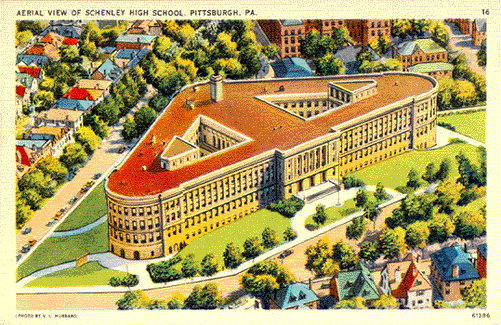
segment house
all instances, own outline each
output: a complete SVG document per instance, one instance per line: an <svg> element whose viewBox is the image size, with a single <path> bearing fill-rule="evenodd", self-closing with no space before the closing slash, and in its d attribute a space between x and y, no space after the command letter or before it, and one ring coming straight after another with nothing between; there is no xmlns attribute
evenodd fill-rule
<svg viewBox="0 0 501 325"><path fill-rule="evenodd" d="M381 280L379 284L382 293L387 295L391 295L393 290L397 289L406 271L409 267L412 261L414 262L418 268L425 276L429 276L429 269L430 261L421 261L419 255L409 252L401 261L389 262L385 265L381 271Z"/></svg>
<svg viewBox="0 0 501 325"><path fill-rule="evenodd" d="M91 90L91 93L98 97L95 100L98 102L96 104L102 101L109 93L111 88L112 82L107 80L84 79L80 79L74 86L76 88Z"/></svg>
<svg viewBox="0 0 501 325"><path fill-rule="evenodd" d="M35 164L41 158L46 156L50 154L51 150L51 141L42 139L36 140L25 139L23 140L16 140L16 163L26 166L31 166Z"/></svg>
<svg viewBox="0 0 501 325"><path fill-rule="evenodd" d="M261 303L259 299L248 294L241 297L240 297L235 301L229 304L222 307L221 308L221 309L232 310L249 310L262 309L262 307Z"/></svg>
<svg viewBox="0 0 501 325"><path fill-rule="evenodd" d="M131 49L140 49L145 47L152 51L153 41L157 37L153 35L133 34L123 34L119 35L115 41L117 50L124 49L124 48Z"/></svg>
<svg viewBox="0 0 501 325"><path fill-rule="evenodd" d="M18 68L19 72L29 74L30 76L39 80L43 79L43 72L41 67L33 66L18 66Z"/></svg>
<svg viewBox="0 0 501 325"><path fill-rule="evenodd" d="M339 49L334 55L335 58L341 60L346 69L345 74L358 74L358 68L363 63L357 60L357 54L364 49L361 45L357 45L355 46L347 46ZM373 61L379 61L381 60L380 56L376 53L369 47L364 47L371 55Z"/></svg>
<svg viewBox="0 0 501 325"><path fill-rule="evenodd" d="M403 71L408 71L408 67L418 64L437 62L441 62L448 63L448 52L431 39L417 39L398 44L398 45L393 48L394 54L394 58L402 62Z"/></svg>
<svg viewBox="0 0 501 325"><path fill-rule="evenodd" d="M22 85L16 85L15 92L16 90L16 98L15 102L16 112L18 116L21 116L22 112L22 108L30 103L30 91L29 89Z"/></svg>
<svg viewBox="0 0 501 325"><path fill-rule="evenodd" d="M64 39L63 43L64 45L73 46L78 44L79 40L78 38L68 38Z"/></svg>
<svg viewBox="0 0 501 325"><path fill-rule="evenodd" d="M387 19L388 20L346 20L345 25L349 31L350 35L354 41L363 46L367 46L373 40L379 37L384 35L391 39L391 21Z"/></svg>
<svg viewBox="0 0 501 325"><path fill-rule="evenodd" d="M30 55L44 56L55 60L59 58L58 49L57 47L49 43L36 43L24 53Z"/></svg>
<svg viewBox="0 0 501 325"><path fill-rule="evenodd" d="M119 67L109 59L108 59L91 75L91 79L100 80L107 80L113 82L111 83L115 83L119 81L124 71L123 69Z"/></svg>
<svg viewBox="0 0 501 325"><path fill-rule="evenodd" d="M71 88L63 95L63 98L68 99L86 100L95 101L103 94L103 90L93 89Z"/></svg>
<svg viewBox="0 0 501 325"><path fill-rule="evenodd" d="M481 278L486 278L487 274L486 274L487 254L487 244L483 244L477 247L477 253L476 268Z"/></svg>
<svg viewBox="0 0 501 325"><path fill-rule="evenodd" d="M296 78L313 76L314 75L307 63L305 59L299 58L284 58L286 59L279 60L275 62L271 63L271 65L275 73L275 77L280 78Z"/></svg>
<svg viewBox="0 0 501 325"><path fill-rule="evenodd" d="M432 286L424 272L419 269L418 263L413 260L412 259L403 278L399 283L396 289L392 290L391 294L401 305L411 309L424 308L430 308L431 306L433 294Z"/></svg>
<svg viewBox="0 0 501 325"><path fill-rule="evenodd" d="M116 65L124 69L131 69L135 67L144 56L149 52L149 48L142 48L141 50L133 49L121 49L114 55L113 60Z"/></svg>
<svg viewBox="0 0 501 325"><path fill-rule="evenodd" d="M464 251L457 241L452 246L444 248L431 256L432 261L430 269L431 269L431 279L440 294L445 301L455 301L463 299L459 290L469 285L474 281L480 279L479 273L473 264L471 256Z"/></svg>
<svg viewBox="0 0 501 325"><path fill-rule="evenodd" d="M471 32L473 45L478 46L480 46L486 39L486 37L487 19L476 19L473 21L472 28L472 34Z"/></svg>
<svg viewBox="0 0 501 325"><path fill-rule="evenodd" d="M95 106L95 102L90 100L81 100L73 99L61 98L55 103L55 108L63 109L68 110L74 110L81 111L85 114L86 114Z"/></svg>
<svg viewBox="0 0 501 325"><path fill-rule="evenodd" d="M270 309L294 310L303 309L318 309L318 298L314 291L305 283L292 283L288 285L283 287L282 287L275 291L274 295L269 299Z"/></svg>
<svg viewBox="0 0 501 325"><path fill-rule="evenodd" d="M151 35L158 36L162 35L162 26L160 21L154 20L139 20L135 22L134 22L132 26L128 29L126 33L131 34L146 34Z"/></svg>
<svg viewBox="0 0 501 325"><path fill-rule="evenodd" d="M330 295L334 297L338 301L347 300L356 297L360 297L368 301L374 301L380 299L380 292L369 269L362 263L359 263L353 270L343 271L340 272L331 279L329 287L330 291Z"/></svg>
<svg viewBox="0 0 501 325"><path fill-rule="evenodd" d="M19 67L43 67L43 65L50 59L46 56L40 55L36 55L18 54L16 60L16 65Z"/></svg>
<svg viewBox="0 0 501 325"><path fill-rule="evenodd" d="M303 39L306 33L305 29L306 27L303 20L293 19L284 19L282 20L258 20L259 25L268 38L270 42L280 47L280 55L282 58L289 57L300 57L301 55L299 47L301 39Z"/></svg>
<svg viewBox="0 0 501 325"><path fill-rule="evenodd" d="M35 121L35 127L47 126L58 127L69 127L75 132L81 127L83 119L83 112L80 111L52 108L47 111L40 112Z"/></svg>
<svg viewBox="0 0 501 325"><path fill-rule="evenodd" d="M29 90L30 94L35 94L38 90L38 81L37 79L32 77L31 75L26 73L16 72L16 83L17 83L23 86L27 89Z"/></svg>
<svg viewBox="0 0 501 325"><path fill-rule="evenodd" d="M440 80L441 78L448 77L452 78L452 72L454 67L452 64L444 62L435 62L433 63L426 63L418 64L408 67L408 71L410 72L423 73L435 78L435 79Z"/></svg>
<svg viewBox="0 0 501 325"><path fill-rule="evenodd" d="M38 41L38 43L46 44L50 44L57 48L57 49L62 45L63 45L66 38L62 36L55 33L49 32L43 38Z"/></svg>
<svg viewBox="0 0 501 325"><path fill-rule="evenodd" d="M51 155L56 158L60 156L65 145L74 141L74 132L68 127L41 127L37 128L32 128L28 134L28 139L33 140L49 140L51 143Z"/></svg>
<svg viewBox="0 0 501 325"><path fill-rule="evenodd" d="M56 22L46 28L41 34L41 36L43 36L49 33L54 33L64 37L79 39L83 30L82 26L75 25L59 24Z"/></svg>

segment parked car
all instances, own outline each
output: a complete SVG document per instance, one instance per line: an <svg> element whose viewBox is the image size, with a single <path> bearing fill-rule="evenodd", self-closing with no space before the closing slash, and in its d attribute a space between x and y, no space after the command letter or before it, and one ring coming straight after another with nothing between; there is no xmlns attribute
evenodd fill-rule
<svg viewBox="0 0 501 325"><path fill-rule="evenodd" d="M16 262L20 260L22 257L22 253L19 253L16 257Z"/></svg>
<svg viewBox="0 0 501 325"><path fill-rule="evenodd" d="M29 234L32 230L32 228L30 227L28 227L24 229L23 234Z"/></svg>
<svg viewBox="0 0 501 325"><path fill-rule="evenodd" d="M283 259L290 255L295 251L292 250L286 250L280 254L279 257L279 258Z"/></svg>
<svg viewBox="0 0 501 325"><path fill-rule="evenodd" d="M51 227L58 221L53 219L49 221L46 225L47 227Z"/></svg>
<svg viewBox="0 0 501 325"><path fill-rule="evenodd" d="M88 187L92 187L90 186L94 185L95 181L91 180L87 182L86 185Z"/></svg>
<svg viewBox="0 0 501 325"><path fill-rule="evenodd" d="M69 204L73 204L79 199L75 196L71 198L69 202Z"/></svg>
<svg viewBox="0 0 501 325"><path fill-rule="evenodd" d="M54 215L54 220L59 220L62 214L59 212Z"/></svg>
<svg viewBox="0 0 501 325"><path fill-rule="evenodd" d="M37 240L36 240L33 238L31 238L28 242L29 245L32 246L36 244Z"/></svg>
<svg viewBox="0 0 501 325"><path fill-rule="evenodd" d="M59 212L62 214L66 211L66 208L61 208Z"/></svg>
<svg viewBox="0 0 501 325"><path fill-rule="evenodd" d="M123 153L125 150L126 149L125 146L121 146L118 151L119 154Z"/></svg>
<svg viewBox="0 0 501 325"><path fill-rule="evenodd" d="M26 244L22 247L21 251L22 253L26 253L30 251L31 247L31 245L27 244Z"/></svg>
<svg viewBox="0 0 501 325"><path fill-rule="evenodd" d="M93 179L97 180L98 179L103 175L100 173L96 173L93 177Z"/></svg>
<svg viewBox="0 0 501 325"><path fill-rule="evenodd" d="M84 193L87 192L88 188L87 186L83 186L80 191L80 193Z"/></svg>

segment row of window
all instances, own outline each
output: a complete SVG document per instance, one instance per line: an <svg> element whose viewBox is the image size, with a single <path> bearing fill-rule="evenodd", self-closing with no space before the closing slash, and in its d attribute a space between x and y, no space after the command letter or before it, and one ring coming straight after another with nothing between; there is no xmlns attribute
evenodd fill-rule
<svg viewBox="0 0 501 325"><path fill-rule="evenodd" d="M361 159L368 156L378 152L386 149L390 146L392 146L407 140L407 134L403 134L399 135L364 149L345 156L344 156L340 165L344 165L355 160ZM401 147L405 149L405 146Z"/></svg>
<svg viewBox="0 0 501 325"><path fill-rule="evenodd" d="M294 108L301 108L308 107L306 108L317 107L321 106L326 107L327 105L327 101L325 100L311 100L307 101L304 101L286 102L281 105L283 108L288 109L289 107L293 109Z"/></svg>
<svg viewBox="0 0 501 325"><path fill-rule="evenodd" d="M135 216L142 216L147 215L149 216L153 214L158 214L159 210L158 205L152 206L135 208L123 207L114 203L110 201L109 200L108 208L109 206L109 211L112 211L121 215L130 216L128 215Z"/></svg>
<svg viewBox="0 0 501 325"><path fill-rule="evenodd" d="M112 237L122 242L137 244L153 243L155 240L160 242L161 238L161 232L159 231L141 234L137 234L137 235L125 233L114 228L110 226L110 232Z"/></svg>
<svg viewBox="0 0 501 325"><path fill-rule="evenodd" d="M328 154L327 145L323 145L323 146L315 148L311 150L288 160L286 172L288 180L300 176L304 173L308 173L313 171L319 168L326 166L329 160Z"/></svg>
<svg viewBox="0 0 501 325"><path fill-rule="evenodd" d="M110 216L110 220L114 226L120 229L131 230L135 231L138 230L143 230L156 228L160 227L160 219L161 218L157 217L153 219L152 218L144 220L133 220L131 221L127 219L123 219L115 216Z"/></svg>

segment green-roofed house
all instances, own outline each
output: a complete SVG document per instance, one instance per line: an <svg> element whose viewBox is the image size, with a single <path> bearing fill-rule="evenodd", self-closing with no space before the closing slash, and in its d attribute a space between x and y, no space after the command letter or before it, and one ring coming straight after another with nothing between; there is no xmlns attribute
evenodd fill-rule
<svg viewBox="0 0 501 325"><path fill-rule="evenodd" d="M403 67L403 71L410 71L409 67L419 64L434 63L441 62L448 63L448 54L446 50L431 39L418 39L401 43L394 47L394 58L402 62Z"/></svg>
<svg viewBox="0 0 501 325"><path fill-rule="evenodd" d="M280 289L276 290L272 298L270 298L270 309L294 310L309 309L317 309L318 305L318 298L314 291L310 287L304 283L292 283L287 286L281 287Z"/></svg>
<svg viewBox="0 0 501 325"><path fill-rule="evenodd" d="M418 64L408 67L408 72L414 72L426 74L438 80L444 77L452 77L453 65L449 63L443 62L434 62L432 63L426 63Z"/></svg>
<svg viewBox="0 0 501 325"><path fill-rule="evenodd" d="M360 297L368 301L378 300L380 297L380 291L374 280L373 276L367 267L361 263L360 263L352 270L340 272L330 280L330 295L339 301L346 300L356 297Z"/></svg>

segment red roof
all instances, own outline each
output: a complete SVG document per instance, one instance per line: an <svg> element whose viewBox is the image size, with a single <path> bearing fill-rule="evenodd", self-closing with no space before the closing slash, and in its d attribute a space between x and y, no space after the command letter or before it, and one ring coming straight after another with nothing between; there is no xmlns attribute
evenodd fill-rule
<svg viewBox="0 0 501 325"><path fill-rule="evenodd" d="M24 86L20 85L16 85L16 95L22 97L24 97L25 92L26 88Z"/></svg>
<svg viewBox="0 0 501 325"><path fill-rule="evenodd" d="M81 100L95 100L95 99L92 95L87 89L75 88L71 88L64 94L63 98Z"/></svg>
<svg viewBox="0 0 501 325"><path fill-rule="evenodd" d="M78 43L79 39L71 38L66 38L63 42L63 44L68 45L76 45Z"/></svg>
<svg viewBox="0 0 501 325"><path fill-rule="evenodd" d="M408 292L413 288L416 290L431 289L430 285L426 279L423 275L418 269L413 260L410 264L408 269L404 277L397 288L397 289L393 290L392 295L396 298L405 298L408 296Z"/></svg>
<svg viewBox="0 0 501 325"><path fill-rule="evenodd" d="M18 68L21 73L26 73L35 78L39 78L40 74L42 69L39 67L27 67L19 66Z"/></svg>
<svg viewBox="0 0 501 325"><path fill-rule="evenodd" d="M21 157L21 164L27 166L31 166L31 162L30 161L27 152L26 154L26 149L22 146L16 146L16 151L18 151L20 153Z"/></svg>
<svg viewBox="0 0 501 325"><path fill-rule="evenodd" d="M210 99L210 87L208 83L201 85L196 92L190 87L177 95L163 115L159 117L155 125L122 166L109 177L108 189L117 194L128 196L138 196L151 195L177 187L184 182L274 149L286 150L329 133L332 127L372 111L378 108L408 97L425 93L433 88L432 83L424 77L409 74L397 75L392 73L378 76L370 76L358 75L288 80L275 79L246 82L223 82L223 100L213 103ZM160 166L160 154L174 136L181 137L199 115L204 115L254 140L233 149L220 153L175 170L167 171ZM378 84L377 93L372 96L313 119L303 120L255 98L260 95L269 95L303 93L328 93L328 82L336 80L359 80L374 79ZM195 102L195 108L191 111L184 108L187 100ZM152 135L156 138L155 143L151 144ZM277 92L282 85L285 92Z"/></svg>

